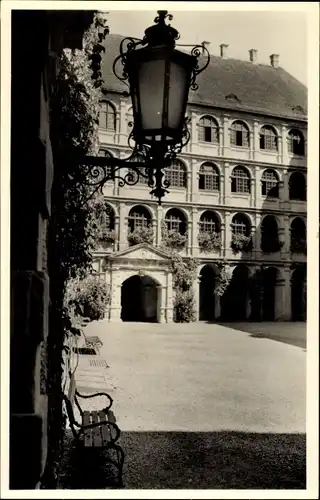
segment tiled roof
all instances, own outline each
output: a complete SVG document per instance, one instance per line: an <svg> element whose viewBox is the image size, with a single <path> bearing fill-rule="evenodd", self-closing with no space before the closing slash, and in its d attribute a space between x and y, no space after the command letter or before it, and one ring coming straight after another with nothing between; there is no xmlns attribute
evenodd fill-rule
<svg viewBox="0 0 320 500"><path fill-rule="evenodd" d="M199 88L196 92L189 91L189 103L229 109L256 112L269 115L300 120L306 120L307 110L307 88L281 67L277 68L262 64L253 64L252 62L233 59L224 59L211 55L210 63L206 70L198 76L197 81ZM102 72L106 90L118 92L129 90L127 86L118 80L113 73L113 62L119 53L119 44L124 37L120 35L108 35L105 42L106 50L102 62Z"/></svg>

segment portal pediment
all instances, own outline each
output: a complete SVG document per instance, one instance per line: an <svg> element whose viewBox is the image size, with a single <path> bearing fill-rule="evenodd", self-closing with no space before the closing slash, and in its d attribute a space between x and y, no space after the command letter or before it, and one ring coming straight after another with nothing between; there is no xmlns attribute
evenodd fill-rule
<svg viewBox="0 0 320 500"><path fill-rule="evenodd" d="M147 260L167 261L170 259L170 255L164 251L147 244L143 243L136 245L127 249L114 253L108 258L113 261L125 259L126 260L138 260L149 261Z"/></svg>

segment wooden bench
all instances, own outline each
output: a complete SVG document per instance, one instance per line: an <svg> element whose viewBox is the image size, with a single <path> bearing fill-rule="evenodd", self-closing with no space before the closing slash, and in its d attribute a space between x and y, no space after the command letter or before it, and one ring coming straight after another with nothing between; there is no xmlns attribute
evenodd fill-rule
<svg viewBox="0 0 320 500"><path fill-rule="evenodd" d="M124 452L120 445L116 444L120 436L120 429L116 423L116 419L111 407L113 403L111 396L104 392L86 395L81 395L76 388L76 383L75 376L73 373L70 377L70 381L68 393L63 395L71 430L78 443L82 445L86 449L91 449L104 450L109 449L115 452L116 458L108 458L108 462L112 463L118 470L119 485L122 486L122 474L124 459ZM104 395L107 399L107 406L100 410L96 411L83 411L78 398L88 399ZM81 417L81 423L77 422L73 411L74 403L77 407Z"/></svg>

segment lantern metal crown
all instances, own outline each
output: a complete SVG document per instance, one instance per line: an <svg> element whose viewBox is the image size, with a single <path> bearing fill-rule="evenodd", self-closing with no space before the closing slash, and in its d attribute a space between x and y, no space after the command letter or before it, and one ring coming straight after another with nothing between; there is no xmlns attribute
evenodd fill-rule
<svg viewBox="0 0 320 500"><path fill-rule="evenodd" d="M165 177L166 170L190 139L186 114L189 89L197 91L196 77L209 65L210 55L205 45L194 45L190 54L176 49L176 41L180 36L177 30L166 23L166 19L172 20L172 16L166 11L159 11L154 25L146 29L143 39L127 37L120 42L120 53L113 63L113 71L117 78L127 85L130 91L124 94L131 96L133 111L133 126L128 142L133 152L128 158L122 159L86 156L82 162L85 169L85 182L93 188L90 198L96 192L103 189L104 184L111 179L118 179L119 186L134 185L139 182L140 177L146 178L151 189L150 194L157 198L159 204L168 191L169 182ZM128 169L123 176L118 175L121 169ZM201 54L206 56L200 58Z"/></svg>

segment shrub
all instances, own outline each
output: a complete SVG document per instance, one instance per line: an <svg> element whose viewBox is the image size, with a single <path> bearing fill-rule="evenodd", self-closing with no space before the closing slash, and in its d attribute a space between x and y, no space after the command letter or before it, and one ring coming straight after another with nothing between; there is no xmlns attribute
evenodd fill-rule
<svg viewBox="0 0 320 500"><path fill-rule="evenodd" d="M217 287L215 287L214 292L214 294L219 296L223 296L229 286L230 283L232 279L232 270L229 264L226 260L221 260L223 261L218 261L217 264L220 269L219 283Z"/></svg>
<svg viewBox="0 0 320 500"><path fill-rule="evenodd" d="M183 248L186 246L187 240L187 235L179 233L178 231L174 230L168 230L167 226L164 220L161 223L161 231L162 239L161 243L164 247L178 250Z"/></svg>
<svg viewBox="0 0 320 500"><path fill-rule="evenodd" d="M110 300L109 291L106 283L96 276L91 275L81 280L71 280L68 284L65 303L66 307L76 316L82 316L90 318L92 321L102 319L104 316L105 310Z"/></svg>
<svg viewBox="0 0 320 500"><path fill-rule="evenodd" d="M201 231L198 235L198 241L200 249L205 251L206 250L219 250L221 247L221 239L220 234L219 234L215 232L208 233L208 232Z"/></svg>
<svg viewBox="0 0 320 500"><path fill-rule="evenodd" d="M231 248L233 249L235 253L237 252L244 251L248 251L252 250L253 246L252 244L252 240L251 236L247 236L243 234L239 234L235 233L236 234L232 234Z"/></svg>
<svg viewBox="0 0 320 500"><path fill-rule="evenodd" d="M138 244L143 243L153 244L153 231L152 227L139 227L128 233L128 239L129 243L133 246Z"/></svg>
<svg viewBox="0 0 320 500"><path fill-rule="evenodd" d="M195 307L193 290L191 289L184 291L180 289L176 289L174 299L174 314L173 318L174 322L183 323L187 323L195 321Z"/></svg>

